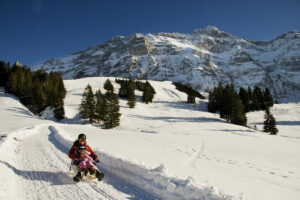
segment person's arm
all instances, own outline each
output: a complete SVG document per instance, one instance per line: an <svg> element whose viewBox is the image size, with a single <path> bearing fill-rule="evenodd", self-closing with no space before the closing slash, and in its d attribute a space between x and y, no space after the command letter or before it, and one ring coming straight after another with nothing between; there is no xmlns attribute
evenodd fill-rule
<svg viewBox="0 0 300 200"><path fill-rule="evenodd" d="M71 157L72 160L76 158L76 147L74 144L69 151L68 155L70 159Z"/></svg>
<svg viewBox="0 0 300 200"><path fill-rule="evenodd" d="M98 156L97 155L92 149L89 145L87 145L87 149L90 153L92 155L90 155L93 159L95 162L99 162Z"/></svg>

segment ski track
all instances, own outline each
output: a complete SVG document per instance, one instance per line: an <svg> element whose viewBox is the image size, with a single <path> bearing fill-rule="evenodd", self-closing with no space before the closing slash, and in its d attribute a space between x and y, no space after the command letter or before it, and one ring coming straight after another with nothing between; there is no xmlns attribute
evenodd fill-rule
<svg viewBox="0 0 300 200"><path fill-rule="evenodd" d="M80 183L74 183L72 179L72 174L70 171L70 160L65 152L60 150L52 143L53 139L49 131L48 126L41 126L37 128L37 134L31 134L20 141L15 151L16 159L18 166L16 167L9 163L9 161L3 161L0 163L4 164L20 177L21 184L23 192L23 199L89 199L128 199L129 195L123 193L104 182L88 181L84 181Z"/></svg>
<svg viewBox="0 0 300 200"><path fill-rule="evenodd" d="M280 177L285 179L290 178L295 179L299 179L299 178L295 173L294 171L290 170L283 171L278 169L270 168L269 168L265 166L258 166L250 162L244 162L233 160L229 160L221 158L214 156L210 156L203 153L203 152L205 148L205 142L203 138L201 138L201 142L200 142L199 146L194 147L191 152L190 147L183 145L173 145L169 143L165 143L161 141L155 141L148 138L143 138L147 141L153 143L158 144L173 151L176 151L180 153L188 155L190 157L183 163L186 165L191 164L195 165L194 164L197 160L201 160L204 159L211 162L220 163L230 165L237 167L245 168L245 167L251 170L254 170L261 173L269 174Z"/></svg>
<svg viewBox="0 0 300 200"><path fill-rule="evenodd" d="M101 158L101 163L97 165L100 170L105 173L105 177L100 183L96 180L84 180L78 183L74 183L72 179L73 174L70 170L70 160L67 155L69 149L73 142L65 139L58 125L38 125L13 132L2 146L0 167L7 167L13 177L6 187L15 187L18 194L8 194L8 197L13 197L17 199L60 199L64 200L89 199L106 199L110 200L119 199L145 200L162 199L172 200L191 199L226 200L232 199L232 197L219 192L211 187L198 188L190 184L189 180L182 180L170 177L166 177L161 166L156 169L148 169L141 166L106 154L101 152L96 152ZM3 192L8 189L2 188Z"/></svg>
<svg viewBox="0 0 300 200"><path fill-rule="evenodd" d="M100 182L93 180L84 180L79 183L74 183L72 179L73 174L70 170L70 160L67 155L72 142L65 139L61 133L59 126L49 125L39 125L34 127L26 128L17 131L17 136L9 138L16 143L11 155L6 155L4 159L0 161L0 165L4 165L11 169L19 178L20 182L18 184L22 187L18 189L22 194L22 199L30 200L33 199L106 199L112 200L117 199L149 200L156 199L206 199L210 200L225 199L232 199L233 197L222 194L218 194L211 188L197 188L189 184L189 180L182 180L165 176L163 173L163 166L153 169L147 169L135 164L106 154L101 152L96 152L101 158L101 163L97 165L100 170L105 173L105 178ZM285 178L298 178L296 174L292 171L283 172L276 169L266 169L261 166L260 167L248 162L244 163L238 161L221 159L221 158L210 156L204 154L205 146L205 142L203 138L199 141L199 145L191 149L184 146L177 146L144 138L149 142L155 143L187 155L190 157L186 164L194 164L197 160L205 159L212 162L223 163L237 167L244 167L264 173L267 173Z"/></svg>
<svg viewBox="0 0 300 200"><path fill-rule="evenodd" d="M130 194L131 198L129 199L144 199L142 200L163 199L177 200L186 199L205 199L209 200L226 199L230 199L232 197L221 193L219 194L211 187L197 188L189 183L189 180L182 180L175 178L165 176L162 171L161 166L154 169L148 169L141 166L106 154L101 152L96 152L101 159L100 166L100 170L106 174L104 181L112 185L117 189L127 194ZM50 126L51 134L56 142L57 148L64 152L66 145L70 146L72 143L63 138L63 136L59 133L62 132L58 127Z"/></svg>

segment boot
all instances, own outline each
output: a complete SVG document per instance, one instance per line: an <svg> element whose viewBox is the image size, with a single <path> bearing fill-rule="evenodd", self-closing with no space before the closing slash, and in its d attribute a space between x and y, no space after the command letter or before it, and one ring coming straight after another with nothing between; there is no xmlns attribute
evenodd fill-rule
<svg viewBox="0 0 300 200"><path fill-rule="evenodd" d="M73 179L75 182L79 182L81 179L81 173L79 170L75 177L73 177Z"/></svg>
<svg viewBox="0 0 300 200"><path fill-rule="evenodd" d="M88 172L88 169L84 169L83 173L84 171L84 176L87 176Z"/></svg>
<svg viewBox="0 0 300 200"><path fill-rule="evenodd" d="M101 181L104 177L104 173L100 172L97 170L96 171L96 176L98 179L98 181Z"/></svg>
<svg viewBox="0 0 300 200"><path fill-rule="evenodd" d="M96 174L95 173L96 170L92 168L87 169L89 170L90 175Z"/></svg>

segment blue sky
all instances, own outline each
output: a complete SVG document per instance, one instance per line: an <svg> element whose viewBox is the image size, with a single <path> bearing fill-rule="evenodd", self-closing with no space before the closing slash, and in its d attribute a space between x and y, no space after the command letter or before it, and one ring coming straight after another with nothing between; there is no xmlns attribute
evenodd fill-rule
<svg viewBox="0 0 300 200"><path fill-rule="evenodd" d="M113 36L120 35L126 36L135 33L148 33L169 32L190 33L195 29L212 25L217 27L221 30L247 39L268 41L283 33L292 30L300 30L300 0L183 0L0 0L0 60L12 63L17 60L26 65L34 65L39 64L51 58L61 57L87 48L87 47L103 43Z"/></svg>

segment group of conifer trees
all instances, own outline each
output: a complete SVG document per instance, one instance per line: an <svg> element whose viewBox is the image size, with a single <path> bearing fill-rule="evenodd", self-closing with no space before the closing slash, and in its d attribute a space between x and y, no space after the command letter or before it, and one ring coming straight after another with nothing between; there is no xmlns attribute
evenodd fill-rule
<svg viewBox="0 0 300 200"><path fill-rule="evenodd" d="M214 113L218 111L219 113L220 111L220 117L225 119L230 122L234 124L245 126L246 126L247 122L247 120L243 104L233 86L227 85L224 87L221 86L214 88L215 89L211 92L209 94L208 111Z"/></svg>
<svg viewBox="0 0 300 200"><path fill-rule="evenodd" d="M152 85L147 81L145 83L140 81L129 79L130 80L122 79L116 79L115 81L120 84L119 97L128 99L128 103L127 103L131 109L132 108L135 107L136 101L136 97L134 91L136 89L143 92L142 97L142 102L143 102L147 104L152 102L155 94L156 94L156 92Z"/></svg>
<svg viewBox="0 0 300 200"><path fill-rule="evenodd" d="M269 108L274 105L273 98L268 88L265 89L264 92L256 85L253 91L249 86L247 91L243 88L241 88L238 94L232 85L227 85L224 87L220 85L211 92L209 94L208 111L213 113L218 112L220 113L220 117L225 119L230 122L234 124L245 126L247 125L247 121L246 112L254 111L259 110L265 110L264 131L273 134L277 134L278 131L276 127L276 123L275 119L271 113Z"/></svg>
<svg viewBox="0 0 300 200"><path fill-rule="evenodd" d="M59 73L53 72L49 74L44 71L45 70L40 70L33 72L26 66L23 67L19 65L15 64L11 67L10 67L9 63L5 64L4 62L0 61L0 86L5 87L5 92L13 94L19 97L21 102L26 106L35 114L39 114L47 107L54 108L55 119L59 120L63 119L65 114L64 107L63 99L65 98L66 92L62 78Z"/></svg>
<svg viewBox="0 0 300 200"><path fill-rule="evenodd" d="M195 104L196 100L196 97L201 99L205 99L206 98L197 91L195 90L190 86L187 86L177 82L173 82L173 83L176 87L176 89L182 92L185 92L187 95L187 103Z"/></svg>
<svg viewBox="0 0 300 200"><path fill-rule="evenodd" d="M244 106L245 112L256 111L260 110L264 110L268 107L272 107L274 103L273 98L271 94L269 89L267 88L266 88L263 93L262 90L257 86L255 86L253 92L252 90L249 86L247 90L241 87L239 92L239 96Z"/></svg>
<svg viewBox="0 0 300 200"><path fill-rule="evenodd" d="M80 112L80 117L83 119L89 120L90 123L99 123L103 122L104 128L108 129L116 127L120 125L120 112L119 100L117 96L114 91L114 87L109 79L107 79L104 84L104 88L107 92L103 95L100 89L94 94L91 86L87 85L83 93L81 102L79 110ZM124 79L116 79L115 81L121 85L118 95L121 98L125 98L128 100L127 104L130 108L134 108L136 104L136 97L134 92L136 88L137 89L143 91L142 101L146 103L152 102L155 92L154 88L150 84L147 80L145 83L139 81L135 81L131 79L128 80Z"/></svg>
<svg viewBox="0 0 300 200"><path fill-rule="evenodd" d="M120 87L118 95L121 98L126 98L128 100L127 104L130 108L134 108L136 104L136 99L135 92L136 86L135 82L131 79L130 80L126 80L116 79L115 81L120 84L121 87Z"/></svg>
<svg viewBox="0 0 300 200"><path fill-rule="evenodd" d="M84 119L88 119L90 123L98 123L103 122L104 128L107 129L113 128L119 126L120 122L120 118L121 114L119 112L120 108L119 104L119 100L117 96L114 92L114 88L109 79L107 79L104 85L106 92L103 96L100 89L96 91L95 96L90 85L87 85L83 93L81 102L80 107L80 116Z"/></svg>

